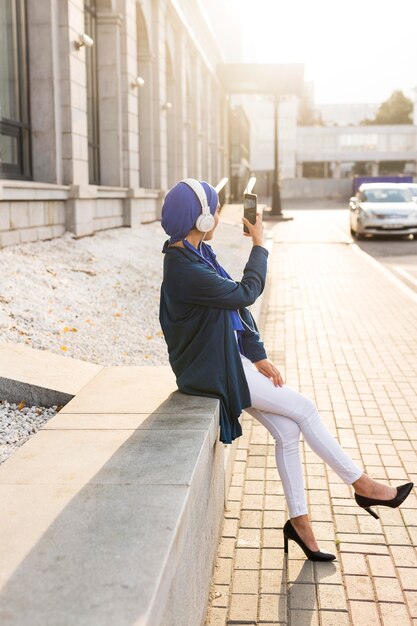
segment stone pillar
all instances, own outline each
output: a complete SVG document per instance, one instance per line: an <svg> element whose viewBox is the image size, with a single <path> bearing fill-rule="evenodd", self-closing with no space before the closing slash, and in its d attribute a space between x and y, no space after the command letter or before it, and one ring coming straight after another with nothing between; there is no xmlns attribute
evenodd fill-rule
<svg viewBox="0 0 417 626"><path fill-rule="evenodd" d="M60 77L59 52L59 28L57 4L54 0L46 0L38 3L32 2L27 4L28 14L27 20L30 57L30 92L32 143L32 151L36 157L33 161L33 177L35 181L62 184L63 180L62 163L62 146Z"/></svg>
<svg viewBox="0 0 417 626"><path fill-rule="evenodd" d="M122 142L123 158L123 181L121 185L133 188L139 187L139 137L138 114L138 94L144 87L132 87L138 75L137 56L136 2L132 0L125 0L119 3L120 8L123 12L123 18L121 26L121 83L122 105L122 120L123 138Z"/></svg>
<svg viewBox="0 0 417 626"><path fill-rule="evenodd" d="M182 28L178 34L176 40L176 59L177 71L176 94L176 111L175 111L177 127L177 140L178 144L177 153L177 164L176 179L179 180L188 176L187 169L187 82L186 59L186 47L185 32Z"/></svg>
<svg viewBox="0 0 417 626"><path fill-rule="evenodd" d="M341 177L341 163L338 161L336 161L332 163L332 166L333 178L340 179Z"/></svg>
<svg viewBox="0 0 417 626"><path fill-rule="evenodd" d="M202 98L203 94L202 83L202 60L200 56L197 55L196 62L195 100L196 102L195 112L196 116L195 119L196 128L195 130L197 143L196 176L199 180L203 178L203 138L204 134L203 123L203 105Z"/></svg>
<svg viewBox="0 0 417 626"><path fill-rule="evenodd" d="M167 171L167 188L171 188L176 183L177 153L178 146L177 131L177 102L176 98L177 94L176 83L178 79L178 69L174 63L175 55L173 58L175 51L170 50L167 45L166 50L166 100L171 104L171 108L166 110L166 122L167 142L166 149Z"/></svg>
<svg viewBox="0 0 417 626"><path fill-rule="evenodd" d="M233 174L230 168L230 144L229 140L230 134L230 96L224 96L222 95L220 99L220 139L218 151L218 157L222 174L220 175L229 177L228 192L228 197L229 199L232 187L232 176Z"/></svg>
<svg viewBox="0 0 417 626"><path fill-rule="evenodd" d="M296 178L302 178L303 176L303 163L301 162L297 162L296 167Z"/></svg>
<svg viewBox="0 0 417 626"><path fill-rule="evenodd" d="M156 51L155 60L153 67L153 84L154 88L153 99L153 127L154 131L153 138L153 155L154 187L165 190L168 188L167 164L167 111L163 108L167 100L166 87L166 40L165 25L167 8L167 4L166 0L154 0L153 5L153 43Z"/></svg>
<svg viewBox="0 0 417 626"><path fill-rule="evenodd" d="M58 2L58 14L59 32L58 36L60 77L59 84L61 107L60 106L62 141L62 183L72 185L88 185L89 180L88 169L87 95L86 80L86 67L85 46L77 50L74 44L79 35L84 32L84 5L83 0L73 0L69 2Z"/></svg>
<svg viewBox="0 0 417 626"><path fill-rule="evenodd" d="M216 82L216 78L213 76L212 93L212 100L210 109L211 113L210 118L211 123L210 126L210 136L209 140L210 152L210 169L209 173L211 182L215 184L219 181L220 177L217 159L218 141L219 108L219 93Z"/></svg>
<svg viewBox="0 0 417 626"><path fill-rule="evenodd" d="M91 185L71 185L69 192L69 198L67 202L65 218L65 229L72 232L78 237L94 234L94 221L97 198L97 186Z"/></svg>
<svg viewBox="0 0 417 626"><path fill-rule="evenodd" d="M143 87L139 89L138 98L139 134L139 183L140 187L151 189L156 187L154 168L155 157L154 154L154 119L156 112L154 109L154 90L153 86L154 74L153 64L155 59L152 54L138 55L138 73L144 79L145 83Z"/></svg>
<svg viewBox="0 0 417 626"><path fill-rule="evenodd" d="M212 141L213 131L213 123L215 114L214 99L214 88L211 75L210 77L209 75L207 83L209 86L206 99L204 100L203 105L206 109L206 117L207 121L206 126L206 171L205 176L207 181L215 184L214 176L212 158L212 153L213 145Z"/></svg>
<svg viewBox="0 0 417 626"><path fill-rule="evenodd" d="M123 152L121 64L120 33L122 18L121 14L97 13L97 39L98 53L97 57L98 69L99 115L100 168L102 185L117 186L123 186Z"/></svg>
<svg viewBox="0 0 417 626"><path fill-rule="evenodd" d="M187 176L194 177L198 177L197 154L197 135L196 112L197 105L196 101L195 84L196 77L195 64L195 60L192 56L188 46L187 47L187 60L188 68L186 82L186 111L185 115L186 135L186 168Z"/></svg>
<svg viewBox="0 0 417 626"><path fill-rule="evenodd" d="M375 177L379 176L379 162L377 161L375 161L371 163L371 176Z"/></svg>

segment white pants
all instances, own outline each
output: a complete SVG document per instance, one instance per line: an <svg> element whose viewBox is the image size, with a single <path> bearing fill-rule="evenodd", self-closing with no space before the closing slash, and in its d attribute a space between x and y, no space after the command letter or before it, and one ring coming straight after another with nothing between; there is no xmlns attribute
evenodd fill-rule
<svg viewBox="0 0 417 626"><path fill-rule="evenodd" d="M281 479L290 517L307 514L302 467L299 446L300 433L302 433L309 447L327 463L346 484L351 484L361 476L363 471L349 456L327 429L313 401L308 397L285 384L281 387L277 386L257 369L249 359L240 354L250 392L252 405L244 410L250 414L264 425L275 439L275 453L277 468Z"/></svg>

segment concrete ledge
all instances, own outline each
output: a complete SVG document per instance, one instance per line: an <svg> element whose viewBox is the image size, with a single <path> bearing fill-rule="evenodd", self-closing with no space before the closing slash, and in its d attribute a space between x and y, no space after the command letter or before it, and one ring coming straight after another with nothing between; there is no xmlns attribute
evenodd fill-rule
<svg viewBox="0 0 417 626"><path fill-rule="evenodd" d="M48 351L34 349L26 345L7 342L0 342L0 396L11 402L18 402L22 400L28 403L46 406L60 405L68 403L90 379L103 369L102 366L83 361L54 354Z"/></svg>
<svg viewBox="0 0 417 626"><path fill-rule="evenodd" d="M70 402L35 435L19 448L0 468L0 509L9 513L0 517L0 552L3 558L0 573L0 623L5 626L32 626L85 624L99 626L108 623L124 626L203 626L221 528L227 487L224 449L235 450L236 445L226 446L219 441L219 400L182 394L177 389L170 366L155 367L102 367L83 385L78 379L79 388ZM27 363L25 376L20 372L18 376L29 384L32 373L43 390L53 384L65 389L57 366L73 360L46 352L33 358L51 357L56 367L31 368ZM27 347L2 344L0 368L10 381L13 377L5 365L6 349L14 358L14 373L18 368L19 352L40 352ZM42 371L48 372L49 382L42 380Z"/></svg>
<svg viewBox="0 0 417 626"><path fill-rule="evenodd" d="M67 200L70 187L65 185L60 185L45 183L39 183L31 181L21 181L8 179L0 180L0 201L19 201L26 200L30 201L43 200Z"/></svg>

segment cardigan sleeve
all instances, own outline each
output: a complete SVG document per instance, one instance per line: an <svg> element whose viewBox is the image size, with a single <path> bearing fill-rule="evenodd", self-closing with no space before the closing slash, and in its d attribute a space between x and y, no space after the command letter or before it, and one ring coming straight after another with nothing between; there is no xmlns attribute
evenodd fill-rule
<svg viewBox="0 0 417 626"><path fill-rule="evenodd" d="M239 314L243 323L244 329L240 338L245 356L253 362L256 362L267 358L267 354L254 318L249 310L245 308L239 310Z"/></svg>
<svg viewBox="0 0 417 626"><path fill-rule="evenodd" d="M241 282L219 276L215 270L202 263L186 263L186 271L172 277L173 286L171 292L172 297L182 302L192 304L233 310L253 304L264 289L266 279L268 250L262 246L256 244L252 249L248 260L245 266Z"/></svg>

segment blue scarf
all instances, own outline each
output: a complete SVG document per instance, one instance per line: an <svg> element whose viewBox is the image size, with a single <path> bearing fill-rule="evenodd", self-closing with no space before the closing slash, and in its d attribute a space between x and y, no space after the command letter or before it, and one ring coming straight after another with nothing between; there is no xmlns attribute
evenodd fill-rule
<svg viewBox="0 0 417 626"><path fill-rule="evenodd" d="M233 280L227 272L219 263L216 259L216 255L210 246L203 241L199 244L201 248L197 249L184 238L182 242L188 249L197 254L208 264L221 276ZM239 349L243 354L243 349L241 337L244 330L244 328L237 310L231 310L230 312L232 320L233 329L237 331Z"/></svg>

